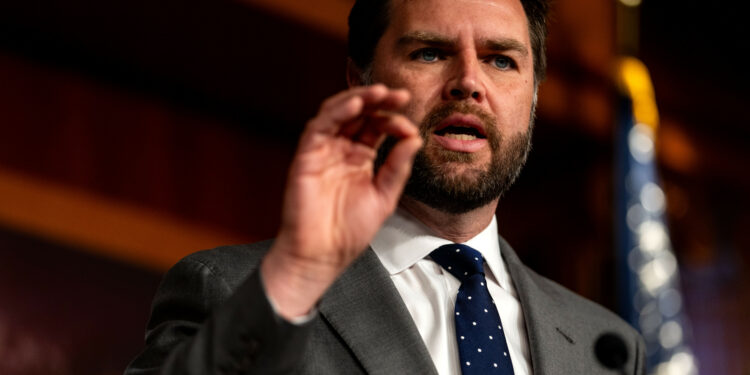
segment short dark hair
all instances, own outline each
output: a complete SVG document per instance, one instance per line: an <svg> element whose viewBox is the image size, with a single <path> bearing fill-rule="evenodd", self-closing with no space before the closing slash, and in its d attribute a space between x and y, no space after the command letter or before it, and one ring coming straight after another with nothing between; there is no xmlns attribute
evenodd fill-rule
<svg viewBox="0 0 750 375"><path fill-rule="evenodd" d="M375 47L389 25L390 17L390 0L356 0L348 19L349 30L348 35L348 54L355 65L364 71L369 68L373 60ZM520 0L526 14L529 26L529 31L534 63L534 76L537 84L544 79L546 67L545 44L547 32L546 20L548 9L548 0Z"/></svg>

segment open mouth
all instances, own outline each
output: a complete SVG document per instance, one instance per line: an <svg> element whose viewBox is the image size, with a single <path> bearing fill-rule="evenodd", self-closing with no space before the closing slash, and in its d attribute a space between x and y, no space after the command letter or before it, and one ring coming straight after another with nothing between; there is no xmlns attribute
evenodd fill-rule
<svg viewBox="0 0 750 375"><path fill-rule="evenodd" d="M487 137L476 128L472 126L464 126L460 124L454 124L439 129L435 131L435 134L444 137L452 139L467 141L478 139L484 139Z"/></svg>

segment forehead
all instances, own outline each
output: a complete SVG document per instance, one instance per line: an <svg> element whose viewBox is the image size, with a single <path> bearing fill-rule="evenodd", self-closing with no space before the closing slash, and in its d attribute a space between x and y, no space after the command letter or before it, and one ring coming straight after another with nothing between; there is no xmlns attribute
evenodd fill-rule
<svg viewBox="0 0 750 375"><path fill-rule="evenodd" d="M396 36L414 31L426 31L454 37L471 36L475 39L494 38L513 38L525 45L529 46L528 22L520 0L392 0L390 22L386 34L392 33Z"/></svg>

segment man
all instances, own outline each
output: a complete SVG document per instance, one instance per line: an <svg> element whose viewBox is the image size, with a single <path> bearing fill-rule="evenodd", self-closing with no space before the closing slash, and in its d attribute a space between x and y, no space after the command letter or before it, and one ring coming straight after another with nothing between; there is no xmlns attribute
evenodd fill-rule
<svg viewBox="0 0 750 375"><path fill-rule="evenodd" d="M616 316L526 269L498 234L494 215L500 196L519 173L529 149L537 86L544 73L545 3L541 0L359 0L350 14L350 58L347 75L351 88L323 102L319 114L307 124L289 173L280 230L274 242L221 248L188 256L168 272L155 298L147 335L147 348L131 365L126 374L301 373L349 374L366 373L468 374L495 371L505 374L588 374L606 371L595 360L594 343L603 332L616 331L630 354L621 371L634 374L643 371L643 348L638 335ZM479 318L462 319L461 312L493 322L491 329L471 330ZM456 264L446 261L454 251L472 255ZM465 278L452 267L480 267ZM481 311L468 311L472 298L485 304Z"/></svg>

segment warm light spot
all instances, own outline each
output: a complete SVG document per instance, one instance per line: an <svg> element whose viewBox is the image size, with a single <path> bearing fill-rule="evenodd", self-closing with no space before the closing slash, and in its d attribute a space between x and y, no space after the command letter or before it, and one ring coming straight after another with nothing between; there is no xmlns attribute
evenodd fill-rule
<svg viewBox="0 0 750 375"><path fill-rule="evenodd" d="M633 7L637 7L637 6L641 5L642 0L620 0L621 3L626 6Z"/></svg>
<svg viewBox="0 0 750 375"><path fill-rule="evenodd" d="M210 248L227 243L246 243L257 239L241 237L211 228L206 227L148 209L94 194L88 191L54 183L6 169L0 168L0 224L32 235L50 239L56 242L164 272L181 258L197 250Z"/></svg>
<svg viewBox="0 0 750 375"><path fill-rule="evenodd" d="M659 120L659 116L655 100L655 96L653 87L648 70L645 65L638 59L631 57L624 57L619 60L616 72L616 77L619 88L622 94L631 98L633 105L633 112L636 122L644 124L654 129L658 128Z"/></svg>
<svg viewBox="0 0 750 375"><path fill-rule="evenodd" d="M686 173L694 171L699 167L699 159L696 153L696 148L695 144L682 129L682 127L677 124L665 121L659 132L659 141L657 144L659 155L659 160L665 165L671 169L681 172Z"/></svg>

